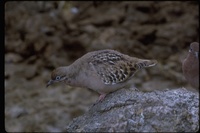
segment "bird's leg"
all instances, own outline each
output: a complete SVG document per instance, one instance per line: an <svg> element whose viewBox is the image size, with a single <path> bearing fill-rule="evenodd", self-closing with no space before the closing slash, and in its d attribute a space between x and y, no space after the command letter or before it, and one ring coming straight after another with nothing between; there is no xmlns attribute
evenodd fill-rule
<svg viewBox="0 0 200 133"><path fill-rule="evenodd" d="M106 94L100 94L98 101L99 102L103 101L104 97L105 99Z"/></svg>
<svg viewBox="0 0 200 133"><path fill-rule="evenodd" d="M99 99L91 106L93 106L102 101L103 101L103 100L107 94L100 94Z"/></svg>

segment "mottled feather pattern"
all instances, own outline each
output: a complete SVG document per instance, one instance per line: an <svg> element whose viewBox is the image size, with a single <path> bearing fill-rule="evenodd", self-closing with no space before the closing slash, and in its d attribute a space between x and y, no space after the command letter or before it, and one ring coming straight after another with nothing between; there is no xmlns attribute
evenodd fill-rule
<svg viewBox="0 0 200 133"><path fill-rule="evenodd" d="M91 61L90 63L95 66L96 67L94 67L98 74L101 78L105 85L106 84L116 84L122 82L123 82L128 79L132 76L133 76L137 69L136 68L131 61L127 61L125 62L126 59L121 55L116 53L110 53L106 51L105 51L93 56Z"/></svg>
<svg viewBox="0 0 200 133"><path fill-rule="evenodd" d="M136 63L137 68L140 69L145 68L143 67L148 67L150 65L146 64L149 62L144 62L146 61L140 63Z"/></svg>
<svg viewBox="0 0 200 133"><path fill-rule="evenodd" d="M91 60L92 58L91 62L95 65L99 64L100 63L107 62L111 65L112 65L116 64L114 62L116 61L123 60L123 59L122 55L114 53L110 53L109 51L104 51L100 53L93 56L92 56Z"/></svg>

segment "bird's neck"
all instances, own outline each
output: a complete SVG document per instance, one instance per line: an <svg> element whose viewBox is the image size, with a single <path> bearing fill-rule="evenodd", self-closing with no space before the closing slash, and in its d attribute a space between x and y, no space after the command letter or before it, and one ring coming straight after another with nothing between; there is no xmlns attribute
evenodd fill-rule
<svg viewBox="0 0 200 133"><path fill-rule="evenodd" d="M191 53L189 53L184 61L184 64L183 64L185 68L185 72L187 70L188 71L197 67L199 67L199 59L195 57L195 55ZM188 64L190 65L185 65Z"/></svg>
<svg viewBox="0 0 200 133"><path fill-rule="evenodd" d="M72 64L69 66L65 67L65 70L64 70L67 76L67 78L65 82L67 82L65 83L71 86L73 86L80 87L79 83L80 85L78 78L79 80L79 75L81 74L79 74L81 67L79 66L78 68L77 65Z"/></svg>
<svg viewBox="0 0 200 133"><path fill-rule="evenodd" d="M188 58L189 60L195 62L199 61L198 57L196 57L193 53L189 53Z"/></svg>

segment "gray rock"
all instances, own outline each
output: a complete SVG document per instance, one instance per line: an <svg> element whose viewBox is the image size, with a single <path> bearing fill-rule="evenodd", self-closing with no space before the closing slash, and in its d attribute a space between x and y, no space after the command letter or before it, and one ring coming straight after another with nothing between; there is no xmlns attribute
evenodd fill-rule
<svg viewBox="0 0 200 133"><path fill-rule="evenodd" d="M100 102L95 105L90 107L89 111L82 116L74 119L66 128L66 132L195 132L199 130L199 93L190 91L184 88L179 88L179 89L159 91L147 92L134 91L133 89L122 89L107 95L104 101Z"/></svg>

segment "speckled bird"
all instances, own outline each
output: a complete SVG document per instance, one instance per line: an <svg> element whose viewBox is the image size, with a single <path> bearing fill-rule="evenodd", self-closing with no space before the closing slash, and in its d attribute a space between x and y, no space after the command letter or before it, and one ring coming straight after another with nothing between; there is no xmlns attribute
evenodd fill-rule
<svg viewBox="0 0 200 133"><path fill-rule="evenodd" d="M69 66L59 67L54 70L53 71L51 75L51 80L47 83L47 87L52 84L56 82L64 82L68 85L78 87L88 88L93 90L99 93L100 95L98 101L102 101L107 94L109 93L117 90L133 83L131 79L132 79L135 73L139 70L143 68L155 66L158 62L155 60L140 59L135 57L131 57L127 55L121 53L117 51L113 50L105 49L107 50L102 50L90 52L84 55Z"/></svg>

